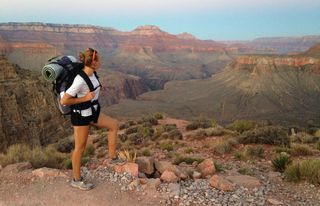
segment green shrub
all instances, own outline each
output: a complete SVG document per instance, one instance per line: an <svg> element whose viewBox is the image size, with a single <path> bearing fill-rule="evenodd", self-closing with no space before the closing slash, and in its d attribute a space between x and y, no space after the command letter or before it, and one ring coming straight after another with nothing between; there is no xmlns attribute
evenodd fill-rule
<svg viewBox="0 0 320 206"><path fill-rule="evenodd" d="M291 149L286 147L277 147L279 146L273 148L273 150L274 152L279 153L285 152L286 153L290 153Z"/></svg>
<svg viewBox="0 0 320 206"><path fill-rule="evenodd" d="M177 129L173 130L172 130L168 132L168 138L174 140L182 140L183 136L181 132Z"/></svg>
<svg viewBox="0 0 320 206"><path fill-rule="evenodd" d="M158 112L154 114L154 118L158 120L161 119L163 119L163 114L159 112Z"/></svg>
<svg viewBox="0 0 320 206"><path fill-rule="evenodd" d="M305 156L312 155L313 153L312 149L307 145L299 144L293 144L291 148L290 153L291 154L295 156Z"/></svg>
<svg viewBox="0 0 320 206"><path fill-rule="evenodd" d="M51 145L47 146L46 148L42 148L38 146L31 149L29 146L22 144L17 144L15 145L11 145L8 149L5 155L0 158L0 164L3 166L7 166L5 165L26 161L31 163L34 168L46 167L55 168L59 168L63 167L63 163L66 157L66 155L57 151L55 146Z"/></svg>
<svg viewBox="0 0 320 206"><path fill-rule="evenodd" d="M192 164L193 162L197 162L198 164L200 163L205 159L201 158L188 156L184 156L176 155L176 157L174 159L173 163L178 165L179 164L183 162L187 163L188 164Z"/></svg>
<svg viewBox="0 0 320 206"><path fill-rule="evenodd" d="M144 138L140 135L136 133L135 133L128 135L128 140L130 140L125 142L129 142L135 145L140 145L145 142L144 140L146 139Z"/></svg>
<svg viewBox="0 0 320 206"><path fill-rule="evenodd" d="M118 137L122 143L123 142L124 142L128 140L128 135L126 134L119 134Z"/></svg>
<svg viewBox="0 0 320 206"><path fill-rule="evenodd" d="M193 148L189 147L187 148L185 148L184 152L188 154L191 153L193 153Z"/></svg>
<svg viewBox="0 0 320 206"><path fill-rule="evenodd" d="M136 133L138 129L138 127L136 126L132 126L134 127L130 127L125 130L125 134L129 135L130 134Z"/></svg>
<svg viewBox="0 0 320 206"><path fill-rule="evenodd" d="M273 167L275 170L276 171L283 173L289 164L292 162L289 155L285 154L280 154L280 155L273 159L272 162Z"/></svg>
<svg viewBox="0 0 320 206"><path fill-rule="evenodd" d="M139 126L137 130L137 134L144 139L151 139L151 137L152 137L154 133L154 129L152 127L144 126Z"/></svg>
<svg viewBox="0 0 320 206"><path fill-rule="evenodd" d="M150 123L152 125L158 125L158 121L155 117L151 116L146 116L142 117L142 122L145 123Z"/></svg>
<svg viewBox="0 0 320 206"><path fill-rule="evenodd" d="M237 120L235 121L231 124L227 126L228 129L239 132L240 133L242 133L246 131L254 129L257 125L258 124L253 121L245 120Z"/></svg>
<svg viewBox="0 0 320 206"><path fill-rule="evenodd" d="M252 159L257 157L259 158L263 158L264 156L264 149L261 145L255 146L246 145L242 150L243 151L237 152L235 154L235 158L241 160L247 160Z"/></svg>
<svg viewBox="0 0 320 206"><path fill-rule="evenodd" d="M300 132L296 134L291 136L291 138L292 142L303 143L307 144L310 143L314 143L318 141L319 139L319 137L314 136L304 132Z"/></svg>
<svg viewBox="0 0 320 206"><path fill-rule="evenodd" d="M239 173L243 175L247 175L252 176L253 174L253 172L248 168L240 168L238 171Z"/></svg>
<svg viewBox="0 0 320 206"><path fill-rule="evenodd" d="M215 161L214 164L215 168L217 172L221 172L225 171L225 169L221 163Z"/></svg>
<svg viewBox="0 0 320 206"><path fill-rule="evenodd" d="M68 138L63 138L65 139L61 139L56 143L56 147L57 151L64 153L70 153L74 147L74 141Z"/></svg>
<svg viewBox="0 0 320 206"><path fill-rule="evenodd" d="M31 156L31 151L30 147L24 144L16 144L9 146L9 147L6 152L6 153L0 160L0 165L5 166L9 164L12 164L20 162L29 161Z"/></svg>
<svg viewBox="0 0 320 206"><path fill-rule="evenodd" d="M320 160L316 159L311 159L309 160L304 160L300 162L294 164L290 166L286 169L284 173L285 177L288 181L293 181L306 180L310 183L315 185L319 185L320 183Z"/></svg>
<svg viewBox="0 0 320 206"><path fill-rule="evenodd" d="M313 135L316 137L320 138L320 129L317 129L314 133Z"/></svg>
<svg viewBox="0 0 320 206"><path fill-rule="evenodd" d="M216 126L216 122L215 120L211 120L203 118L198 118L200 119L197 119L193 121L191 122L193 123L188 124L186 127L187 130L195 130L199 128L201 128L205 129L211 127Z"/></svg>
<svg viewBox="0 0 320 206"><path fill-rule="evenodd" d="M162 126L163 130L163 131L168 132L175 130L177 130L177 128L176 124L166 124Z"/></svg>
<svg viewBox="0 0 320 206"><path fill-rule="evenodd" d="M160 142L160 147L162 150L166 150L169 151L169 152L174 150L174 146L172 141L164 141Z"/></svg>
<svg viewBox="0 0 320 206"><path fill-rule="evenodd" d="M284 176L287 181L291 181L296 182L302 179L301 178L299 167L299 164L295 163L296 164L292 164L287 167L284 172Z"/></svg>
<svg viewBox="0 0 320 206"><path fill-rule="evenodd" d="M217 126L218 127L214 127L205 129L205 132L206 136L220 136L224 135L224 131L223 127Z"/></svg>
<svg viewBox="0 0 320 206"><path fill-rule="evenodd" d="M316 144L316 149L319 150L320 150L320 142L319 140Z"/></svg>
<svg viewBox="0 0 320 206"><path fill-rule="evenodd" d="M220 141L215 142L212 146L212 150L214 154L223 155L226 153L227 153L231 152L233 147L237 144L237 142L236 140L232 138L227 138L229 139L224 139Z"/></svg>
<svg viewBox="0 0 320 206"><path fill-rule="evenodd" d="M290 139L286 132L282 127L272 126L266 126L264 127L259 127L255 129L248 131L242 133L239 138L239 142L245 144L253 143L256 144L264 144L279 145L285 147L289 147L290 145Z"/></svg>
<svg viewBox="0 0 320 206"><path fill-rule="evenodd" d="M145 148L146 149L143 149L141 154L143 155L141 156L151 156L151 153L149 149Z"/></svg>
<svg viewBox="0 0 320 206"><path fill-rule="evenodd" d="M94 147L92 144L88 144L90 145L86 145L88 146L86 147L84 152L84 156L90 156L94 155L95 148Z"/></svg>
<svg viewBox="0 0 320 206"><path fill-rule="evenodd" d="M50 146L50 145L45 148L37 147L36 147L31 150L31 154L32 154L29 160L29 161L35 169L36 168L46 167L53 168L61 168L63 167L63 163L65 160L67 156L65 154L58 152L54 146Z"/></svg>

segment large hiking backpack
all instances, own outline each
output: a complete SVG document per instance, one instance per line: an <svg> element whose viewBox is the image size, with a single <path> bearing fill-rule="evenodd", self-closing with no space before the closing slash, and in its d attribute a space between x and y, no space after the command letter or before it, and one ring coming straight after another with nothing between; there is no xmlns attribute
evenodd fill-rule
<svg viewBox="0 0 320 206"><path fill-rule="evenodd" d="M43 67L42 72L43 77L48 81L52 81L53 87L53 92L54 92L57 105L62 115L66 115L71 114L72 109L78 109L80 110L89 108L93 108L94 103L90 101L74 105L69 106L60 104L60 101L65 92L72 84L74 79L78 74L84 79L88 86L91 92L95 90L94 86L89 78L83 70L84 65L78 61L75 57L71 56L58 56L48 60L48 64ZM94 74L98 80L96 72ZM99 83L101 86L100 82Z"/></svg>

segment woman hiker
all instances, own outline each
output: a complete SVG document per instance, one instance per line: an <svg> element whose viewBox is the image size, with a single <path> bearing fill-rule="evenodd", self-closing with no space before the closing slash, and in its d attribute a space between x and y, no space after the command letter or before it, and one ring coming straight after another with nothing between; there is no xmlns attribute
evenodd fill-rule
<svg viewBox="0 0 320 206"><path fill-rule="evenodd" d="M92 125L101 128L105 128L109 129L108 136L108 151L111 164L112 163L118 163L123 161L117 157L116 150L116 143L118 128L118 121L100 112L100 106L98 100L101 85L97 77L96 72L101 67L100 57L97 51L91 48L87 48L84 52L80 52L80 61L83 63L84 67L75 78L71 86L66 91L61 100L61 105L72 105L71 122L73 126L74 130L75 147L72 156L73 179L71 180L71 185L82 190L88 190L93 189L94 185L85 181L81 176L80 171L82 155L86 147L89 131L89 126Z"/></svg>

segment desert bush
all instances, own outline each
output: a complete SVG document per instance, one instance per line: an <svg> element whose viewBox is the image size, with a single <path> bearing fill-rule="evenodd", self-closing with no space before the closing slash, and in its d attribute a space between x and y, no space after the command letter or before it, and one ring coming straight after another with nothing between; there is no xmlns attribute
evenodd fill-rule
<svg viewBox="0 0 320 206"><path fill-rule="evenodd" d="M49 145L45 148L42 148L38 146L31 149L29 146L22 144L17 144L15 145L11 145L8 149L5 155L0 158L0 164L3 166L7 166L5 165L26 161L31 163L34 168L44 167L57 168L61 168L63 167L63 163L66 158L66 155L57 151L55 146L53 145Z"/></svg>
<svg viewBox="0 0 320 206"><path fill-rule="evenodd" d="M149 149L146 148L142 150L141 155L144 156L151 156L151 153Z"/></svg>
<svg viewBox="0 0 320 206"><path fill-rule="evenodd" d="M125 142L129 142L135 145L140 145L144 142L144 138L138 134L137 133L133 133L133 134L128 135L128 141Z"/></svg>
<svg viewBox="0 0 320 206"><path fill-rule="evenodd" d="M124 151L120 151L118 155L119 157L120 158L128 162L132 162L134 163L136 159L137 155L137 153L135 152L132 153L127 150L122 150Z"/></svg>
<svg viewBox="0 0 320 206"><path fill-rule="evenodd" d="M286 169L284 173L285 178L289 181L293 181L306 180L310 183L315 185L319 185L320 183L320 160L316 159L311 159L309 160L304 160L300 162L297 162L293 164Z"/></svg>
<svg viewBox="0 0 320 206"><path fill-rule="evenodd" d="M128 135L126 134L119 134L118 137L120 140L120 141L124 142L128 140Z"/></svg>
<svg viewBox="0 0 320 206"><path fill-rule="evenodd" d="M163 114L159 112L158 112L154 114L154 118L158 120L161 119L163 119Z"/></svg>
<svg viewBox="0 0 320 206"><path fill-rule="evenodd" d="M275 171L277 171L283 173L287 167L292 161L291 162L290 156L284 153L281 154L272 160L272 165Z"/></svg>
<svg viewBox="0 0 320 206"><path fill-rule="evenodd" d="M319 139L319 137L314 136L304 132L300 132L291 136L291 141L294 142L299 143L303 143L307 144L310 143L314 143L318 141Z"/></svg>
<svg viewBox="0 0 320 206"><path fill-rule="evenodd" d="M319 150L320 150L320 142L319 140L316 144L316 149Z"/></svg>
<svg viewBox="0 0 320 206"><path fill-rule="evenodd" d="M168 138L174 140L181 140L183 137L182 133L177 129L173 130L172 130L168 132Z"/></svg>
<svg viewBox="0 0 320 206"><path fill-rule="evenodd" d="M214 127L205 129L205 135L208 136L220 136L224 135L224 128L220 126L216 126L218 127Z"/></svg>
<svg viewBox="0 0 320 206"><path fill-rule="evenodd" d="M259 127L252 130L246 131L242 133L239 137L239 142L245 144L253 143L256 144L266 144L279 145L285 147L289 147L290 145L290 139L286 132L282 127L274 126L265 126L263 127Z"/></svg>
<svg viewBox="0 0 320 206"><path fill-rule="evenodd" d="M143 138L145 139L149 138L147 139L151 139L151 137L152 137L154 133L154 129L152 127L144 126L139 126L137 130L137 134Z"/></svg>
<svg viewBox="0 0 320 206"><path fill-rule="evenodd" d="M92 144L88 144L90 145L86 145L88 146L86 147L84 152L84 156L90 156L94 155L95 149L93 145Z"/></svg>
<svg viewBox="0 0 320 206"><path fill-rule="evenodd" d="M163 131L168 132L175 130L177 130L177 128L176 124L166 124L162 126L163 130Z"/></svg>
<svg viewBox="0 0 320 206"><path fill-rule="evenodd" d="M9 147L6 152L1 158L0 161L0 165L5 166L9 164L17 163L19 162L30 161L31 151L30 147L24 144L15 144L10 146Z"/></svg>
<svg viewBox="0 0 320 206"><path fill-rule="evenodd" d="M155 117L151 116L143 116L145 117L141 117L143 118L141 119L143 123L150 123L152 125L158 125L158 121Z"/></svg>
<svg viewBox="0 0 320 206"><path fill-rule="evenodd" d="M161 145L159 145L162 150L167 150L168 152L173 151L174 147L173 142L171 141L161 141L160 144Z"/></svg>
<svg viewBox="0 0 320 206"><path fill-rule="evenodd" d="M119 130L121 130L129 128L130 126L126 121L125 123L121 123L119 126Z"/></svg>
<svg viewBox="0 0 320 206"><path fill-rule="evenodd" d="M195 130L201 128L205 129L211 127L216 126L216 122L215 120L211 120L203 118L199 118L199 119L194 120L189 124L186 126L187 131L188 130Z"/></svg>
<svg viewBox="0 0 320 206"><path fill-rule="evenodd" d="M314 136L320 138L320 129L316 129L316 130L313 134Z"/></svg>
<svg viewBox="0 0 320 206"><path fill-rule="evenodd" d="M174 157L173 163L178 165L179 164L183 162L185 162L187 164L192 164L193 162L197 162L198 164L202 162L204 159L202 158L189 156L177 155L176 155L175 159Z"/></svg>
<svg viewBox="0 0 320 206"><path fill-rule="evenodd" d="M264 148L260 145L254 146L246 145L242 150L235 153L235 157L240 160L247 160L252 159L257 157L259 158L263 158L264 156Z"/></svg>
<svg viewBox="0 0 320 206"><path fill-rule="evenodd" d="M215 142L212 146L212 150L214 154L223 155L226 153L227 153L231 152L233 147L237 144L237 141L233 138L228 138Z"/></svg>
<svg viewBox="0 0 320 206"><path fill-rule="evenodd" d="M245 168L240 168L238 171L239 173L243 175L247 175L252 176L253 174L252 170L248 169L250 168L243 167Z"/></svg>
<svg viewBox="0 0 320 206"><path fill-rule="evenodd" d="M189 147L187 148L186 149L185 147L184 152L188 154L190 153L193 153L193 148Z"/></svg>
<svg viewBox="0 0 320 206"><path fill-rule="evenodd" d="M61 139L56 143L56 147L57 151L64 153L70 153L74 147L74 141L69 138L63 138L65 139Z"/></svg>
<svg viewBox="0 0 320 206"><path fill-rule="evenodd" d="M133 126L131 127L130 127L125 130L125 134L129 135L130 134L136 133L138 129L138 126Z"/></svg>
<svg viewBox="0 0 320 206"><path fill-rule="evenodd" d="M312 147L311 149L308 145L300 144L293 144L291 148L290 153L291 154L295 156L306 156L311 155L313 154Z"/></svg>
<svg viewBox="0 0 320 206"><path fill-rule="evenodd" d="M223 165L219 162L215 161L214 164L216 171L217 172L221 172L225 171L225 169Z"/></svg>
<svg viewBox="0 0 320 206"><path fill-rule="evenodd" d="M291 149L287 147L282 147L276 146L278 147L274 147L273 150L274 152L279 153L285 152L286 153L290 153Z"/></svg>
<svg viewBox="0 0 320 206"><path fill-rule="evenodd" d="M254 129L257 125L257 123L253 121L245 120L237 120L235 121L231 124L227 126L227 130L228 129L239 132L240 133L242 133L246 131Z"/></svg>

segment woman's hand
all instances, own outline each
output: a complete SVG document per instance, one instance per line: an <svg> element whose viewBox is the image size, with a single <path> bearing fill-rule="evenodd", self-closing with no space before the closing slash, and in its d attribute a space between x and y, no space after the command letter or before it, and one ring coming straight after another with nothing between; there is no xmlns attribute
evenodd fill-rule
<svg viewBox="0 0 320 206"><path fill-rule="evenodd" d="M84 98L87 100L85 101L90 101L95 97L95 93L92 91L93 92L88 92Z"/></svg>

